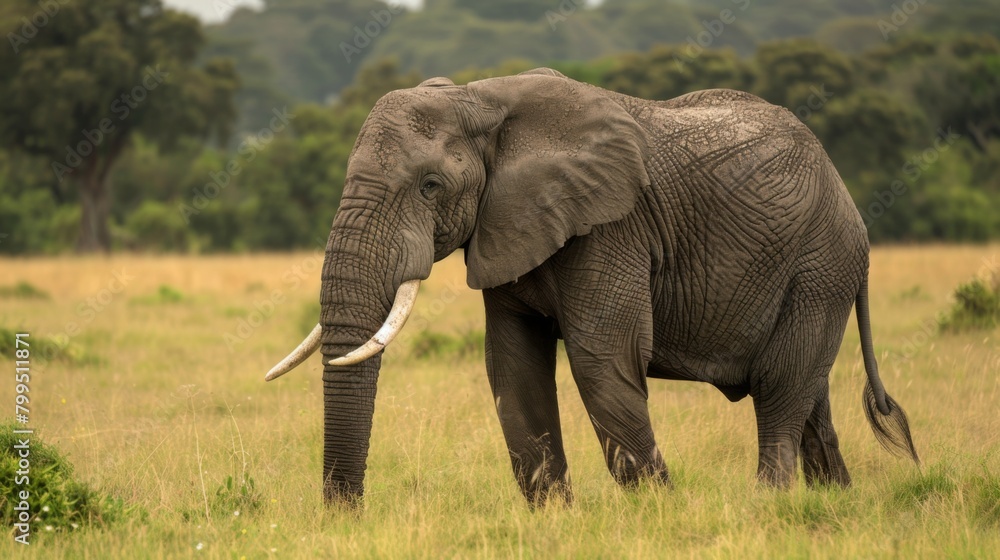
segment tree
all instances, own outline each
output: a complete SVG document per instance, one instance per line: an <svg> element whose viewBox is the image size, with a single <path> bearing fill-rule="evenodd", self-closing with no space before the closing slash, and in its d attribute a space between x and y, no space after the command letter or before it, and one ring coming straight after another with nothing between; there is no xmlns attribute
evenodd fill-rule
<svg viewBox="0 0 1000 560"><path fill-rule="evenodd" d="M546 12L553 8L546 3L533 0L453 0L455 7L474 11L480 18L492 20L512 20L533 21L542 18Z"/></svg>
<svg viewBox="0 0 1000 560"><path fill-rule="evenodd" d="M618 63L603 75L603 86L619 92L643 98L664 100L701 89L717 88L748 89L754 80L753 70L730 49L694 49L689 45L655 47L646 54L626 53L618 57Z"/></svg>
<svg viewBox="0 0 1000 560"><path fill-rule="evenodd" d="M760 46L755 57L759 73L755 93L769 101L796 111L803 106L814 112L820 109L830 97L846 96L854 88L854 71L850 58L810 40L793 39L766 43Z"/></svg>
<svg viewBox="0 0 1000 560"><path fill-rule="evenodd" d="M967 37L954 41L949 52L944 54L931 64L924 65L924 77L915 87L915 93L928 112L936 117L941 127L949 127L972 139L979 150L985 152L990 139L1000 136L1000 41L990 36Z"/></svg>
<svg viewBox="0 0 1000 560"><path fill-rule="evenodd" d="M343 90L337 104L342 108L358 105L362 106L368 111L384 94L397 89L412 88L422 81L420 74L412 70L403 75L400 71L399 62L392 58L378 60L362 68L353 84Z"/></svg>
<svg viewBox="0 0 1000 560"><path fill-rule="evenodd" d="M77 249L82 252L110 251L109 219L111 207L109 174L136 132L167 149L187 135L224 140L235 117L231 96L239 84L230 61L211 59L199 68L193 64L204 42L199 22L195 18L162 8L160 0L97 0L69 3L10 0L0 10L0 28L19 30L7 36L13 48L0 50L0 144L47 159L56 182L55 191L62 192L65 185L74 185L81 216Z"/></svg>

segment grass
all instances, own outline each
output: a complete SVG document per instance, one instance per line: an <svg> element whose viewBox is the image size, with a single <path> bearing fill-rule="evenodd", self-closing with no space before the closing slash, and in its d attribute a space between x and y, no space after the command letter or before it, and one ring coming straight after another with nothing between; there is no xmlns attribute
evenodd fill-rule
<svg viewBox="0 0 1000 560"><path fill-rule="evenodd" d="M12 283L27 282L51 297L0 300L0 323L32 333L31 341L63 340L100 361L60 359L32 365L31 426L74 464L74 479L142 514L63 532L34 527L31 547L0 543L0 557L76 558L553 557L703 558L1000 557L1000 349L998 329L940 333L936 323L952 305L954 289L978 274L1000 253L997 245L877 248L873 251L870 286L876 347L886 388L906 408L923 465L920 469L881 450L867 426L860 401L864 380L856 326L851 321L830 380L834 419L854 487L808 490L800 483L786 493L755 487L756 437L750 400L732 403L704 384L650 380L650 405L655 432L675 483L673 489L647 485L625 492L612 482L562 353L557 374L563 428L576 499L574 505L530 512L516 490L480 354L484 316L480 295L466 288L460 254L439 263L423 287L410 323L387 351L380 380L367 480L366 508L360 515L326 510L321 503L322 384L318 357L271 384L262 382L264 372L302 339L320 287L314 254L206 257L134 256L0 260ZM13 403L13 383L0 384L0 402ZM128 273L125 289L112 291L114 274ZM306 262L314 272L291 282ZM177 306L161 287L183 296Z"/></svg>

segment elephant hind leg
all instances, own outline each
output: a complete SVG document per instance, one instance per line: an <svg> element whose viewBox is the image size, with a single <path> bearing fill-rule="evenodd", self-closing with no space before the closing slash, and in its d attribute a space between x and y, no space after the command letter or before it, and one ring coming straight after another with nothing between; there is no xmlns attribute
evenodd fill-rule
<svg viewBox="0 0 1000 560"><path fill-rule="evenodd" d="M838 482L848 480L830 419L827 379L843 335L850 309L850 302L828 302L824 305L816 305L824 299L799 289L788 296L772 335L755 362L751 376L751 389L757 421L759 449L758 480L779 487L789 486L795 478L799 452L802 451L807 480L815 482L821 479L816 473L823 473Z"/></svg>
<svg viewBox="0 0 1000 560"><path fill-rule="evenodd" d="M828 390L824 387L823 395L814 407L804 427L800 449L806 483L810 486L836 484L847 488L851 483L851 479L839 449L838 437L834 429L831 414Z"/></svg>
<svg viewBox="0 0 1000 560"><path fill-rule="evenodd" d="M788 404L795 407L780 411L769 411L766 403L776 401L773 399L756 398L754 402L757 419L759 454L757 474L758 480L771 486L780 487L789 487L795 479L799 446L802 438L804 422L812 402L804 402L798 399L791 399Z"/></svg>

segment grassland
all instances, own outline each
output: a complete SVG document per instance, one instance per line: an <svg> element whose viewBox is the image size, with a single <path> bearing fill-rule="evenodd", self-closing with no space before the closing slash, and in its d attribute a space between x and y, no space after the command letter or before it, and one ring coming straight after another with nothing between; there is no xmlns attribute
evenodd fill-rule
<svg viewBox="0 0 1000 560"><path fill-rule="evenodd" d="M68 454L80 478L137 509L123 521L74 531L43 531L44 517L35 523L32 546L0 543L0 557L124 558L501 557L549 558L1000 557L1000 331L938 335L934 320L948 308L951 289L1000 260L1000 246L875 248L871 276L873 327L885 385L907 411L923 465L920 469L879 449L859 404L864 380L856 326L851 321L831 379L834 419L855 485L849 489L773 491L755 486L756 440L751 401L732 403L704 384L650 381L650 408L660 447L671 469L675 488L618 489L608 474L563 355L558 370L564 433L576 497L575 505L530 512L516 489L476 344L484 319L480 295L466 288L460 256L439 263L422 289L415 314L426 319L439 342L413 331L388 350L380 382L367 481L366 509L359 516L325 510L320 501L321 387L319 358L273 383L262 382L264 372L298 342L315 318L321 256L311 253L259 256L0 259L0 284L15 287L22 281L48 296L18 297L29 289L16 287L0 300L0 327L28 331L35 339L65 334L70 345L65 356L33 367L31 419L43 438ZM13 410L13 379L5 374L0 401Z"/></svg>

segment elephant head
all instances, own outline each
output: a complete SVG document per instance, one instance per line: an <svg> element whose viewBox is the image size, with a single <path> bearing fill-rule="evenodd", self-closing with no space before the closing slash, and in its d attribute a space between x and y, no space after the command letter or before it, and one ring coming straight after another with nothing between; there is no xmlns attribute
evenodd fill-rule
<svg viewBox="0 0 1000 560"><path fill-rule="evenodd" d="M419 281L428 277L433 263L464 246L469 287L484 289L512 282L549 258L572 237L588 233L593 226L621 219L631 212L642 189L649 184L644 165L647 143L645 133L620 105L596 88L570 80L552 70L540 69L516 76L488 79L458 87L445 78L431 79L414 88L390 92L378 101L363 125L349 159L342 200L331 229L322 274L320 323L301 345L267 374L268 381L291 370L322 345L325 412L323 486L325 500L355 502L361 497L382 350L401 328L416 296Z"/></svg>

